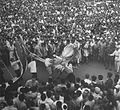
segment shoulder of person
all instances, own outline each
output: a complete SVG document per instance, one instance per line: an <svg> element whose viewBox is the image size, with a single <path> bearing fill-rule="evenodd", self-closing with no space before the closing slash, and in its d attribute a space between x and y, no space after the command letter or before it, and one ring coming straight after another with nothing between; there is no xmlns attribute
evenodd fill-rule
<svg viewBox="0 0 120 110"><path fill-rule="evenodd" d="M37 83L39 84L39 81L37 79L36 82Z"/></svg>
<svg viewBox="0 0 120 110"><path fill-rule="evenodd" d="M32 82L32 79L30 79L25 82L28 83Z"/></svg>

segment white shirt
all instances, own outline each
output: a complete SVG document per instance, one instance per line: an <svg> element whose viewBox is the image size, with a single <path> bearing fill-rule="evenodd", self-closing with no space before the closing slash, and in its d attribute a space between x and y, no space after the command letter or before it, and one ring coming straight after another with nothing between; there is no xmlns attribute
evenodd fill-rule
<svg viewBox="0 0 120 110"><path fill-rule="evenodd" d="M117 61L119 57L120 49L119 50L115 50L112 54L109 55L111 56L115 56L115 61Z"/></svg>
<svg viewBox="0 0 120 110"><path fill-rule="evenodd" d="M84 79L85 82L89 84L91 84L91 80L89 79Z"/></svg>
<svg viewBox="0 0 120 110"><path fill-rule="evenodd" d="M37 71L36 65L36 61L32 61L28 64L28 68L30 68L30 72L32 73L36 73Z"/></svg>

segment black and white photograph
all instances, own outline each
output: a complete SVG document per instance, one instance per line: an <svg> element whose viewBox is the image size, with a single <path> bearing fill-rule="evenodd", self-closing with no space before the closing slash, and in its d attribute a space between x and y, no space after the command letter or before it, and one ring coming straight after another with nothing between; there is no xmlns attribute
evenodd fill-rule
<svg viewBox="0 0 120 110"><path fill-rule="evenodd" d="M0 110L120 110L120 0L0 0Z"/></svg>

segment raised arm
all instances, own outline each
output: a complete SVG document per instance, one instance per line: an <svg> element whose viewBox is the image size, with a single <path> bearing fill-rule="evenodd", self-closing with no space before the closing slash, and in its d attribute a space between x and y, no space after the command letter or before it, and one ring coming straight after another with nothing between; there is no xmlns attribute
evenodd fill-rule
<svg viewBox="0 0 120 110"><path fill-rule="evenodd" d="M116 50L111 54L108 55L110 56L115 56Z"/></svg>

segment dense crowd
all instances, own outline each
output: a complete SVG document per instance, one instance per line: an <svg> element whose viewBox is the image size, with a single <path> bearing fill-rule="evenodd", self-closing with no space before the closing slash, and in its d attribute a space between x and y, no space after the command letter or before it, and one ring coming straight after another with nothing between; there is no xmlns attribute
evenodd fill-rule
<svg viewBox="0 0 120 110"><path fill-rule="evenodd" d="M116 51L119 52L120 48L120 36L119 38L120 18L119 12L120 4L117 0L112 1L104 0L100 1L96 1L72 0L1 0L0 3L0 63L0 83L2 83L0 87L0 110L3 108L3 110L43 110L120 110L120 86L119 75L115 75L114 79L111 72L108 73L107 80L103 81L103 75L89 77L89 73L85 75L85 79L75 78L74 74L70 74L66 81L64 78L59 81L55 81L50 77L47 82L38 82L34 74L31 79L27 81L25 85L18 84L14 84L11 80L8 83L8 85L4 84L2 68L2 63L4 63L7 67L13 64L12 62L17 60L15 55L16 47L15 43L18 39L22 37L25 45L29 50L37 55L42 58L53 58L55 54L59 56L62 52L65 46L71 44L77 45L79 53L74 61L71 61L72 65L77 65L80 63L88 63L92 61L98 61L104 64L106 68L112 70L114 63L114 59L116 56ZM119 73L120 64L115 67L115 71ZM20 65L17 65L16 69ZM19 78L20 74L17 74Z"/></svg>
<svg viewBox="0 0 120 110"><path fill-rule="evenodd" d="M101 37L110 37L108 38L114 37L118 38L119 34L119 24L120 20L119 13L119 3L117 0L115 1L108 1L94 2L96 1L87 2L80 0L63 0L59 1L55 0L14 0L10 1L9 0L5 1L1 1L0 5L1 7L1 12L0 19L1 23L0 28L0 32L1 36L10 40L20 35L21 34L25 40L27 40L29 36L29 40L38 39L40 36L45 38L46 39L55 39L59 37L63 39L65 38L74 37L78 38L85 39L91 35L92 38L94 36L93 35Z"/></svg>
<svg viewBox="0 0 120 110"><path fill-rule="evenodd" d="M87 1L87 2L80 0L61 0L63 1L49 0L13 0L11 1L7 0L5 1L1 1L0 6L1 13L0 17L1 25L0 23L1 48L2 58L6 65L8 65L14 50L14 43L21 35L25 43L31 52L35 52L41 57L45 58L49 56L50 58L54 54L60 55L63 49L67 43L72 42L76 40L80 43L82 50L86 51L81 54L87 53L90 56L94 56L95 59L102 59L105 64L107 68L110 60L107 55L111 53L115 50L115 46L119 41L119 21L120 23L119 16L119 2L117 1ZM41 38L44 43L39 46ZM88 52L87 51L83 48L87 48Z"/></svg>
<svg viewBox="0 0 120 110"><path fill-rule="evenodd" d="M75 78L73 74L70 74L67 80L62 79L58 82L53 80L52 77L49 77L48 82L38 82L36 78L33 74L32 79L31 79L26 82L25 85L19 86L21 85L17 85L17 86L10 81L8 82L10 86L6 86L4 83L0 88L1 92L0 97L0 109L7 110L119 110L120 108L120 87L119 83L120 83L119 79L119 75L115 75L113 79L113 75L110 71L107 76L108 79L104 81L103 80L104 77L102 75L94 76L94 75L90 77L89 74L85 74L85 79L80 79L79 77Z"/></svg>

